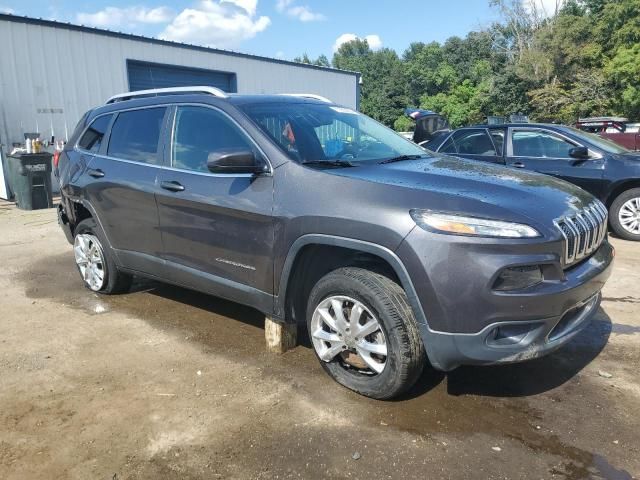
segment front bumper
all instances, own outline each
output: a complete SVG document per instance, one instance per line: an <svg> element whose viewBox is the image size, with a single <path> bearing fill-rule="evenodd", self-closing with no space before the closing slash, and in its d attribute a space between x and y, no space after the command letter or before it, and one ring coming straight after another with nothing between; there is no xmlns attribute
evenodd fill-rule
<svg viewBox="0 0 640 480"><path fill-rule="evenodd" d="M424 237L416 245L425 245L416 252L427 278L421 277L415 272L410 272L419 305L418 323L429 360L436 369L448 371L462 365L482 365L523 361L545 355L564 345L587 326L600 305L600 292L610 275L614 253L613 247L605 240L590 258L566 270L560 266L561 244L548 243L511 245L503 249L495 245L470 243L443 247L448 255L437 255L440 243L428 242ZM511 292L500 292L490 289L496 273L504 267L515 264L548 264L552 272L557 269L559 276L524 290ZM404 244L397 253L408 254L411 244Z"/></svg>

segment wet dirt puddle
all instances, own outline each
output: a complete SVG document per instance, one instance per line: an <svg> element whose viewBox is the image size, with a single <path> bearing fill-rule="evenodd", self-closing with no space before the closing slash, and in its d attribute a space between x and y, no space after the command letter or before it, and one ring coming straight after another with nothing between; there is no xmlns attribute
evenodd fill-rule
<svg viewBox="0 0 640 480"><path fill-rule="evenodd" d="M565 459L563 466L551 472L567 479L600 478L619 480L633 478L627 471L615 468L604 457L561 442L559 436L540 431L535 425L545 419L546 413L531 407L526 397L548 392L568 381L597 356L604 346L612 330L611 319L601 310L588 334L583 334L565 348L550 356L518 365L460 368L446 375L428 369L413 389L401 398L390 402L376 402L342 390L337 401L346 414L360 417L369 427L397 429L427 438L438 434L469 435L482 432L497 437L505 437L525 445L534 452L552 455ZM302 347L276 359L264 352L263 316L253 309L180 288L144 280L135 280L131 294L102 297L83 288L70 253L45 258L15 276L24 285L26 295L33 299L45 298L97 315L110 311L121 312L140 318L159 329L175 332L187 340L198 343L205 352L212 352L261 366L264 373L293 382L297 372L304 372L305 389L310 395L337 398L327 390L327 379L319 367L302 331ZM621 333L636 333L634 327L619 326Z"/></svg>

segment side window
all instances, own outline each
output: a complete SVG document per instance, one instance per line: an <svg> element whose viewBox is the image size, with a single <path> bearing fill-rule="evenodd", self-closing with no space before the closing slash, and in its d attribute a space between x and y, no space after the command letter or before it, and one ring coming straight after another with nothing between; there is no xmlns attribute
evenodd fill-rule
<svg viewBox="0 0 640 480"><path fill-rule="evenodd" d="M208 172L207 163L209 153L240 148L255 151L255 147L237 125L232 122L226 115L210 108L193 106L186 106L177 108L172 147L172 167L200 172Z"/></svg>
<svg viewBox="0 0 640 480"><path fill-rule="evenodd" d="M440 151L446 153L452 153L478 155L495 156L496 152L493 144L486 130L482 129L465 129L454 133L450 139L445 144Z"/></svg>
<svg viewBox="0 0 640 480"><path fill-rule="evenodd" d="M457 152L455 144L453 140L453 136L450 136L449 138L442 146L439 150L440 153L449 153L453 154Z"/></svg>
<svg viewBox="0 0 640 480"><path fill-rule="evenodd" d="M99 150L104 136L111 120L112 115L104 115L94 120L91 124L85 131L78 143L78 147L92 153L97 153Z"/></svg>
<svg viewBox="0 0 640 480"><path fill-rule="evenodd" d="M505 132L501 129L491 129L490 132L494 145L496 149L496 154L501 157L503 155L503 151Z"/></svg>
<svg viewBox="0 0 640 480"><path fill-rule="evenodd" d="M550 132L527 130L521 130L519 131L514 131L512 135L513 151L513 156L543 158L556 158L567 159L571 158L568 151L576 146L574 144Z"/></svg>
<svg viewBox="0 0 640 480"><path fill-rule="evenodd" d="M159 107L127 111L119 113L112 127L107 154L112 157L150 164L159 164L158 147L163 119L166 111L166 107Z"/></svg>

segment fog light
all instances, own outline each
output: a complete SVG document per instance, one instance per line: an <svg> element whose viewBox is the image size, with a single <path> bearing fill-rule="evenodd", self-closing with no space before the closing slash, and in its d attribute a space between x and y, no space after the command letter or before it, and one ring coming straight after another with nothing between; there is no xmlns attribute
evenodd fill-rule
<svg viewBox="0 0 640 480"><path fill-rule="evenodd" d="M543 281L543 275L540 266L536 265L532 266L528 266L510 267L503 270L494 283L493 288L495 290L502 291L517 290L527 288L535 285Z"/></svg>
<svg viewBox="0 0 640 480"><path fill-rule="evenodd" d="M541 323L526 323L524 324L518 324L502 325L494 329L487 338L487 342L489 345L500 346L514 345L523 341L527 334L539 327Z"/></svg>

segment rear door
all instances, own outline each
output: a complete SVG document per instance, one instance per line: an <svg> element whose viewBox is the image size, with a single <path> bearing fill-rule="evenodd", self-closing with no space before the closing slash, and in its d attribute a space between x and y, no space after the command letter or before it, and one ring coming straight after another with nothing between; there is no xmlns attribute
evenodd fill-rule
<svg viewBox="0 0 640 480"><path fill-rule="evenodd" d="M98 154L93 157L85 174L92 178L87 182L85 195L95 211L109 241L123 265L138 271L161 275L161 240L155 196L162 158L160 140L168 108L161 106L127 110L117 113L112 122L106 145L102 145Z"/></svg>
<svg viewBox="0 0 640 480"><path fill-rule="evenodd" d="M168 274L178 283L234 300L243 300L237 297L238 292L254 289L270 293L273 288L273 224L272 219L273 197L273 179L272 175L256 176L248 174L212 174L207 167L207 159L210 153L234 148L251 149L258 158L266 159L259 149L240 126L226 113L212 106L198 105L180 105L174 107L172 132L167 151L168 165L161 173L158 200L160 223Z"/></svg>
<svg viewBox="0 0 640 480"><path fill-rule="evenodd" d="M524 127L509 128L509 142L507 148L507 164L512 167L529 169L561 178L579 186L596 196L600 197L604 167L604 162L601 155L593 152L590 159L575 159L568 154L571 149L582 145L575 140L559 133L544 128Z"/></svg>
<svg viewBox="0 0 640 480"><path fill-rule="evenodd" d="M487 128L466 128L460 130L454 131L438 150L441 153L457 156L462 158L485 161L495 163L503 163L501 148L497 148L492 137Z"/></svg>

